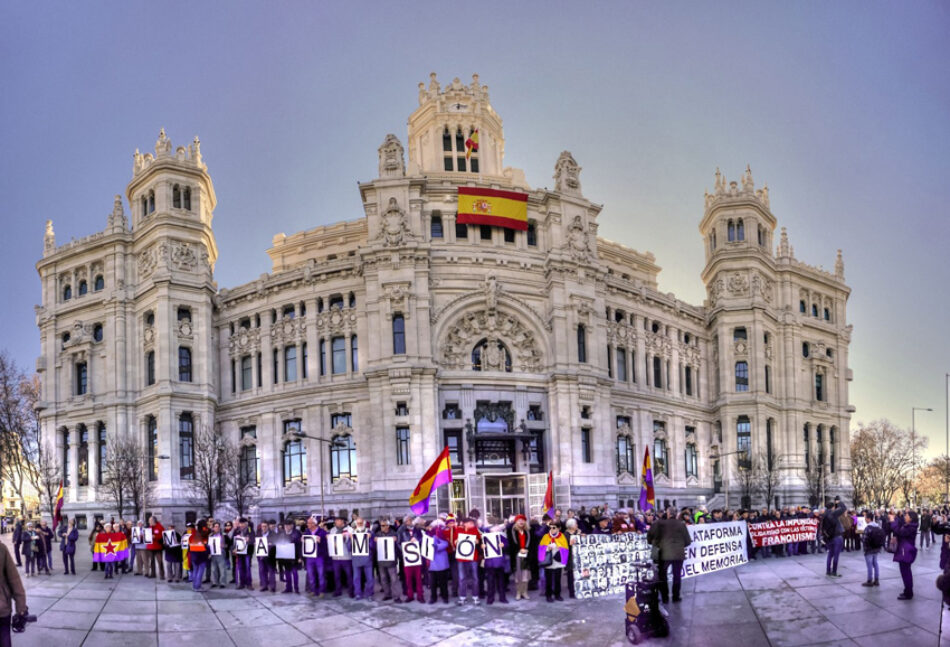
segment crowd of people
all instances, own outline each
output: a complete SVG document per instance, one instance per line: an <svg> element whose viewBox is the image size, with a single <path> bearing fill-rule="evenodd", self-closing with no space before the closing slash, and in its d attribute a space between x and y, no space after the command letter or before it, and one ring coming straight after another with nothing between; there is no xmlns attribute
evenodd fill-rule
<svg viewBox="0 0 950 647"><path fill-rule="evenodd" d="M812 540L756 548L747 536L748 558L754 560L827 552L825 575L836 578L841 551L864 551L868 575L864 587L879 585L878 554L889 551L898 563L905 587L899 599L913 599L912 563L916 560L918 535L921 549L941 537L940 568L950 565L950 523L947 510L899 510L855 511L837 500L825 510L803 506L773 510L668 509L660 513L603 507L562 511L529 519L522 515L484 521L477 509L462 518L443 513L433 520L411 516L366 520L356 511L299 519L265 520L254 525L245 517L224 521L205 517L178 530L173 523L164 527L154 515L146 522L122 520L96 523L87 538L92 553L99 538L121 532L129 544L128 556L118 562L93 562L92 571L102 569L107 579L122 574L189 583L195 591L232 586L263 591L331 596L381 601L474 604L507 604L511 591L518 601L542 590L548 602L563 601L562 592L575 597L573 562L577 538L587 534L645 533L654 550L662 599L668 601L668 571L672 571L672 600L681 600L680 571L690 539L688 525L742 520L751 524L790 519L817 519L818 531ZM75 575L75 555L80 533L72 520L63 520L54 532L46 521L28 522L17 520L13 530L14 557L28 577L52 573L54 544L59 544L65 574ZM456 548L466 534L474 538L475 552L470 561L456 558ZM501 533L503 553L486 555L483 534ZM432 539L432 559L410 559L416 549L402 547L422 544L424 535ZM393 537L391 553L379 553L375 543ZM331 536L342 534L341 551L330 554ZM255 538L266 537L267 555L257 555ZM305 555L303 537L313 535L316 550ZM354 539L365 549L354 555Z"/></svg>

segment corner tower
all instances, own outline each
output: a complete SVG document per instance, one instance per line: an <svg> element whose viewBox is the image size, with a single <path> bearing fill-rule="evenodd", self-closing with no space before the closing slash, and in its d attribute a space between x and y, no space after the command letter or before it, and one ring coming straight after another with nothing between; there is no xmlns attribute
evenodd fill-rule
<svg viewBox="0 0 950 647"><path fill-rule="evenodd" d="M489 103L488 86L480 84L478 74L473 75L471 84L465 86L457 77L443 89L432 72L428 87L419 83L419 106L408 119L409 143L409 174L446 172L501 176L503 169L504 143L502 121ZM478 150L466 158L466 143L477 130Z"/></svg>

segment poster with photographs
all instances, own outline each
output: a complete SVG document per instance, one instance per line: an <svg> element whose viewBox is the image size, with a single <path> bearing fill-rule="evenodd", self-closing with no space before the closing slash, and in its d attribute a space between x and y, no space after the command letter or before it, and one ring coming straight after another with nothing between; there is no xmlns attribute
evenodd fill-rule
<svg viewBox="0 0 950 647"><path fill-rule="evenodd" d="M625 533L616 535L587 535L577 538L574 547L574 576L576 597L580 599L586 599L624 592L627 583L639 580L640 574L637 569L650 568L651 548L646 539L646 534Z"/></svg>

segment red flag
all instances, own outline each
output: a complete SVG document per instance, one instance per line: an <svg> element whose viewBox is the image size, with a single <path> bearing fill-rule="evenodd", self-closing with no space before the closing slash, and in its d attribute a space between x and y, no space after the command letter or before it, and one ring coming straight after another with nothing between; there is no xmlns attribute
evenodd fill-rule
<svg viewBox="0 0 950 647"><path fill-rule="evenodd" d="M554 501L553 478L553 471L549 471L547 482L547 487L544 499L543 510L544 514L547 514L553 521L554 517Z"/></svg>
<svg viewBox="0 0 950 647"><path fill-rule="evenodd" d="M56 500L55 507L52 529L54 533L60 521L61 521L61 511L63 504L64 496L63 485L63 481L61 480Z"/></svg>

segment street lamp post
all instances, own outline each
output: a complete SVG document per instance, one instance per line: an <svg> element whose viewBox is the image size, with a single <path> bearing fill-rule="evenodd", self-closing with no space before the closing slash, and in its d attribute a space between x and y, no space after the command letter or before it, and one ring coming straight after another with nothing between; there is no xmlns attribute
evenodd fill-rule
<svg viewBox="0 0 950 647"><path fill-rule="evenodd" d="M933 408L912 407L912 494L913 498L912 507L916 508L917 503L916 482L916 445L915 422L915 417L916 411L933 411Z"/></svg>
<svg viewBox="0 0 950 647"><path fill-rule="evenodd" d="M322 463L322 451L318 451L318 455L320 490L320 497L321 515L326 516L325 499L325 492ZM305 438L317 441L326 444L330 447L338 446L336 439L329 440L319 437L309 435L302 431L298 430L292 434L297 438L301 439Z"/></svg>
<svg viewBox="0 0 950 647"><path fill-rule="evenodd" d="M946 505L950 505L950 373L945 373L945 417L946 441L945 456L944 460L945 482L946 497L944 503Z"/></svg>

